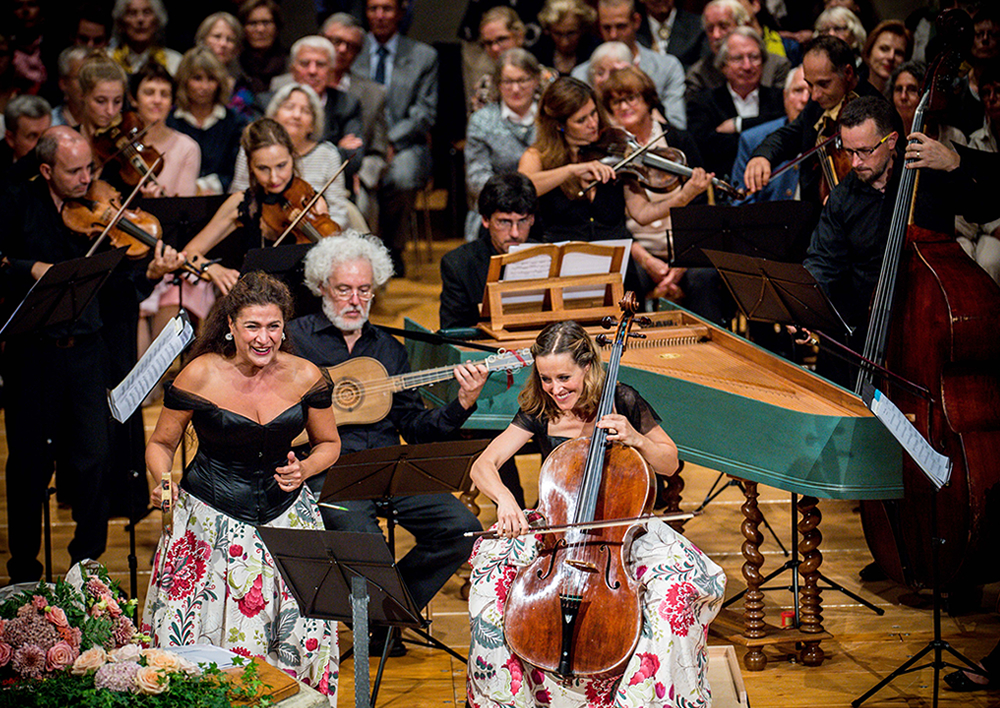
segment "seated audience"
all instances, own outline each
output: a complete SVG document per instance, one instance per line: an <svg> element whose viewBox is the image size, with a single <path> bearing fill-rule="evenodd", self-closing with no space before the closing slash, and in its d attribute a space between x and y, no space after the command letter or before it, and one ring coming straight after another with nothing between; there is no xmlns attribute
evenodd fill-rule
<svg viewBox="0 0 1000 708"><path fill-rule="evenodd" d="M493 66L491 70L481 75L468 92L468 114L474 112L498 100L498 89L494 77L496 64L503 53L512 48L523 47L525 38L525 26L514 9L504 6L497 6L486 11L481 18L479 32L479 42Z"/></svg>
<svg viewBox="0 0 1000 708"><path fill-rule="evenodd" d="M75 128L79 126L82 119L83 107L83 101L78 78L80 68L90 51L86 48L74 45L66 48L60 54L58 60L58 86L63 95L63 102L52 110L52 125L67 125Z"/></svg>
<svg viewBox="0 0 1000 708"><path fill-rule="evenodd" d="M12 99L3 110L5 130L4 139L0 146L0 186L6 180L15 164L27 157L34 149L38 141L51 124L51 108L46 100L39 96L29 95L20 95ZM31 174L25 173L22 177L29 178Z"/></svg>
<svg viewBox="0 0 1000 708"><path fill-rule="evenodd" d="M495 83L499 88L500 100L475 112L469 119L465 144L466 192L471 204L478 200L480 191L489 178L500 173L516 171L518 162L526 149L534 142L537 107L536 95L539 91L541 68L533 55L520 48L514 48L502 54L497 65ZM473 241L479 237L481 216L475 209L470 209L466 221L466 241Z"/></svg>
<svg viewBox="0 0 1000 708"><path fill-rule="evenodd" d="M134 73L150 59L165 66L172 75L176 75L181 59L180 53L162 45L168 18L167 12L162 0L116 0L112 14L114 22L111 57L129 74Z"/></svg>
<svg viewBox="0 0 1000 708"><path fill-rule="evenodd" d="M698 15L678 6L677 0L639 0L645 9L643 21L637 33L638 42L662 54L670 54L678 58L686 70L698 60L710 52L706 36Z"/></svg>
<svg viewBox="0 0 1000 708"><path fill-rule="evenodd" d="M541 65L553 68L558 75L569 75L576 66L586 61L596 47L599 41L593 33L596 13L592 7L581 0L547 0L537 18L544 33L530 49Z"/></svg>
<svg viewBox="0 0 1000 708"><path fill-rule="evenodd" d="M869 69L868 80L879 91L885 93L888 82L894 70L910 57L912 42L912 36L900 20L887 20L875 27L868 37L861 54L862 58Z"/></svg>
<svg viewBox="0 0 1000 708"><path fill-rule="evenodd" d="M921 98L921 92L926 72L926 66L919 62L908 62L897 67L893 72L885 92L886 98L892 101L902 121L904 133L908 135L911 131L916 109Z"/></svg>
<svg viewBox="0 0 1000 708"><path fill-rule="evenodd" d="M195 37L196 46L205 47L212 51L220 62L226 69L232 82L231 94L228 106L244 116L254 117L254 94L251 90L249 78L245 75L239 62L239 58L243 43L243 29L236 17L226 12L216 12L205 18L198 27Z"/></svg>
<svg viewBox="0 0 1000 708"><path fill-rule="evenodd" d="M286 71L287 53L281 43L280 36L282 21L280 6L273 0L247 0L240 7L238 15L244 31L245 41L239 60L243 75L248 78L250 91L255 95L268 90L272 79Z"/></svg>

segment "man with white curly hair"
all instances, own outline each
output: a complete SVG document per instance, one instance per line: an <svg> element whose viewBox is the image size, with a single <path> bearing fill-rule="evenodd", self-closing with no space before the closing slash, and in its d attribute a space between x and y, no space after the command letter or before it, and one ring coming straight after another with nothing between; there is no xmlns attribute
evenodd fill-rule
<svg viewBox="0 0 1000 708"><path fill-rule="evenodd" d="M305 275L308 288L323 299L323 312L298 318L286 325L296 353L320 366L331 367L360 356L377 359L391 377L411 371L404 346L367 320L375 293L394 275L390 254L378 238L349 229L336 236L321 240L305 257ZM397 564L417 607L423 608L470 555L473 540L462 537L465 532L482 530L480 524L467 508L449 493L393 497L394 520L414 536L417 545ZM459 390L457 399L444 407L427 410L416 391L394 392L391 411L387 417L369 425L338 425L343 454L400 444L400 435L409 443L440 441L452 436L471 414L489 373L482 364L460 364L454 368ZM342 531L379 533L378 516L386 516L388 509L372 500L339 502L347 511L321 508L326 528ZM319 494L325 479L325 473L306 481ZM390 656L405 652L401 644L396 644Z"/></svg>

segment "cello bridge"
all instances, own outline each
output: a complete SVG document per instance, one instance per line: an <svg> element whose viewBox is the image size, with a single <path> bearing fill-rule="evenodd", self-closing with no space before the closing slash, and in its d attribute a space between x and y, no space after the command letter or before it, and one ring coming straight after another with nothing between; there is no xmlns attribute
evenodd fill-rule
<svg viewBox="0 0 1000 708"><path fill-rule="evenodd" d="M571 559L566 561L567 564L579 570L590 572L597 572L597 568L594 563Z"/></svg>

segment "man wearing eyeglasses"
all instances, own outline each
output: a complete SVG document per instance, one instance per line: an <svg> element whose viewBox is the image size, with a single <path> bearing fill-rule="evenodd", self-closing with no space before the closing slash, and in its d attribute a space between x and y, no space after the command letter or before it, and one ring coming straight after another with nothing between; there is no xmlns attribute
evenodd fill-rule
<svg viewBox="0 0 1000 708"><path fill-rule="evenodd" d="M304 258L307 287L322 298L322 312L291 320L286 329L297 354L324 368L362 357L370 357L381 363L390 377L408 373L410 368L404 346L367 320L376 291L387 283L394 272L389 252L378 238L348 229L335 238L323 239ZM414 536L417 544L397 564L417 607L423 608L470 555L473 540L462 537L465 532L481 530L481 525L471 512L451 494L431 494L392 498L395 521ZM454 433L476 408L476 402L488 375L483 365L462 364L454 368L459 387L457 399L438 409L428 410L415 390L393 392L391 410L386 418L368 425L338 425L343 454L397 445L401 436L410 444L444 440ZM388 511L373 501L339 501L342 510L320 508L328 530L379 533L378 517ZM316 495L322 491L325 473L306 482ZM402 644L395 644L391 656L406 652Z"/></svg>
<svg viewBox="0 0 1000 708"><path fill-rule="evenodd" d="M813 233L804 266L814 277L849 326L858 328L850 342L864 343L869 303L879 277L901 172L902 161L899 118L890 104L879 97L863 97L847 103L839 118L843 149L851 158L852 170L833 190L821 213L819 223ZM846 386L853 386L849 368L830 365L821 373Z"/></svg>

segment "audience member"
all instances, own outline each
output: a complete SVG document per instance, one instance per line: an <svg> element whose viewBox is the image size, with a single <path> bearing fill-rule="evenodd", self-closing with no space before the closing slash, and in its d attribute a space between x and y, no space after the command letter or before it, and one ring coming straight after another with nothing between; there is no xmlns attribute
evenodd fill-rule
<svg viewBox="0 0 1000 708"><path fill-rule="evenodd" d="M751 128L779 117L783 114L782 90L761 85L762 66L767 55L762 38L754 29L744 26L735 28L723 41L715 57L715 65L726 79L726 85L696 94L689 103L691 131L705 160L705 169L721 176L730 174L736 158L740 134L745 128Z"/></svg>
<svg viewBox="0 0 1000 708"><path fill-rule="evenodd" d="M109 45L111 34L112 18L103 2L96 1L83 4L78 11L72 33L72 38L74 45L88 49L105 49Z"/></svg>
<svg viewBox="0 0 1000 708"><path fill-rule="evenodd" d="M686 70L702 57L709 54L708 41L698 15L676 6L676 0L640 0L646 11L637 34L638 41L661 54L670 54L678 58Z"/></svg>
<svg viewBox="0 0 1000 708"><path fill-rule="evenodd" d="M231 79L231 93L228 107L247 117L254 118L254 95L250 88L250 81L245 75L239 62L239 58L243 43L243 27L234 15L226 12L216 12L205 18L200 24L195 35L195 45L208 48L226 69Z"/></svg>
<svg viewBox="0 0 1000 708"><path fill-rule="evenodd" d="M667 54L659 54L637 42L636 34L641 22L641 16L635 9L634 0L598 0L598 28L603 42L621 42L627 45L632 55L632 63L639 67L654 82L665 116L672 124L682 129L686 127L687 119L684 101L684 69L677 57ZM573 69L572 76L581 80L588 79L590 61Z"/></svg>
<svg viewBox="0 0 1000 708"><path fill-rule="evenodd" d="M427 45L399 34L403 15L402 0L367 0L366 16L370 30L358 61L352 69L355 73L385 86L387 93L386 110L389 146L386 169L380 181L379 194L379 231L392 256L395 274L404 275L402 255L416 191L428 183L432 168L429 132L436 121L438 98L438 59L436 50Z"/></svg>
<svg viewBox="0 0 1000 708"><path fill-rule="evenodd" d="M162 0L116 0L112 14L114 22L114 31L111 56L128 74L134 73L150 59L164 65L172 75L176 75L181 59L181 54L163 45L168 16Z"/></svg>
<svg viewBox="0 0 1000 708"><path fill-rule="evenodd" d="M15 82L21 92L35 94L42 88L48 78L48 74L42 52L45 19L40 0L19 0L8 4L10 6L9 23L4 29L7 34L12 51L12 61L15 77Z"/></svg>
<svg viewBox="0 0 1000 708"><path fill-rule="evenodd" d="M5 130L4 140L0 145L0 185L4 182L10 173L13 166L31 153L42 135L51 125L51 108L47 101L39 96L27 94L16 96L7 104L3 111ZM26 179L31 174L23 174Z"/></svg>
<svg viewBox="0 0 1000 708"><path fill-rule="evenodd" d="M201 151L201 168L198 182L198 194L221 194L226 192L231 182L242 131L247 123L245 118L227 106L232 81L227 71L212 51L203 47L196 47L186 52L176 72L177 89L176 102L177 106L167 121L168 126L189 136L197 142Z"/></svg>
<svg viewBox="0 0 1000 708"><path fill-rule="evenodd" d="M242 24L246 41L239 59L244 74L249 80L249 88L255 95L269 90L271 80L286 71L287 53L281 43L280 36L282 21L280 7L275 0L247 0L239 8L238 16Z"/></svg>
<svg viewBox="0 0 1000 708"><path fill-rule="evenodd" d="M79 126L82 119L83 109L83 100L78 77L80 69L90 50L84 47L73 45L65 49L60 53L57 64L58 72L58 86L63 95L63 102L52 110L52 125L68 125L75 128Z"/></svg>
<svg viewBox="0 0 1000 708"><path fill-rule="evenodd" d="M895 68L886 89L886 96L894 105L902 121L904 133L908 135L911 132L916 109L921 97L921 92L926 72L926 66L919 62L908 62Z"/></svg>
<svg viewBox="0 0 1000 708"><path fill-rule="evenodd" d="M586 61L599 42L593 33L596 11L582 0L547 0L537 18L544 33L530 49L541 65L551 67L560 75L569 75L576 66Z"/></svg>
<svg viewBox="0 0 1000 708"><path fill-rule="evenodd" d="M804 78L804 72L801 64L790 72L783 91L783 103L785 116L762 124L741 132L736 160L732 169L733 184L739 188L743 188L743 179L746 167L751 155L765 138L778 129L795 120L809 101L810 89ZM745 202L788 200L795 199L798 193L799 167L795 166L770 181L764 189L748 197Z"/></svg>
<svg viewBox="0 0 1000 708"><path fill-rule="evenodd" d="M324 132L324 117L319 98L309 85L293 83L282 86L273 96L267 108L266 116L274 119L285 128L292 142L297 174L316 190L321 190L342 165L339 153L333 144L320 139ZM348 227L347 204L348 196L345 187L344 175L340 174L323 194L331 218L342 228ZM238 156L230 192L241 192L250 186L249 171L245 152L241 149Z"/></svg>
<svg viewBox="0 0 1000 708"><path fill-rule="evenodd" d="M498 99L494 75L501 54L514 47L523 47L525 38L525 26L514 9L504 6L497 6L485 11L480 22L479 37L480 44L493 65L490 70L481 75L474 85L467 88L467 105L469 115Z"/></svg>
<svg viewBox="0 0 1000 708"><path fill-rule="evenodd" d="M537 107L536 97L540 85L541 69L535 57L522 48L515 48L503 53L499 60L494 81L499 86L500 100L477 111L469 118L465 147L466 191L471 205L477 202L482 188L490 178L497 174L516 171L518 163L525 150L534 142ZM470 208L466 220L466 241L473 241L479 237L482 218L475 208Z"/></svg>
<svg viewBox="0 0 1000 708"><path fill-rule="evenodd" d="M843 6L831 6L820 14L815 23L814 30L817 35L832 35L844 41L859 57L868 37L866 30L855 13Z"/></svg>
<svg viewBox="0 0 1000 708"><path fill-rule="evenodd" d="M594 51L587 65L588 69L587 81L598 94L602 91L603 85L610 76L612 72L632 65L632 52L626 44L618 41L601 43ZM657 101L659 105L660 100L658 95Z"/></svg>
<svg viewBox="0 0 1000 708"><path fill-rule="evenodd" d="M1000 8L994 3L983 3L972 13L973 29L973 41L971 49L966 57L971 70L962 81L962 88L957 101L953 101L948 122L967 136L981 127L984 115L984 110L979 91L979 79L984 69L992 62L1000 58Z"/></svg>
<svg viewBox="0 0 1000 708"><path fill-rule="evenodd" d="M685 96L689 101L701 91L718 88L726 84L726 79L715 63L715 57L722 45L723 41L736 27L751 25L753 18L747 7L738 0L710 0L703 10L701 21L708 39L710 55L703 57L696 62L687 73L685 78L686 90ZM787 58L769 53L761 68L761 85L769 87L782 87L791 68L790 63Z"/></svg>
<svg viewBox="0 0 1000 708"><path fill-rule="evenodd" d="M879 91L885 93L890 78L896 68L909 58L912 44L912 36L900 20L888 20L881 23L872 31L864 45L861 55L868 68L868 81Z"/></svg>

